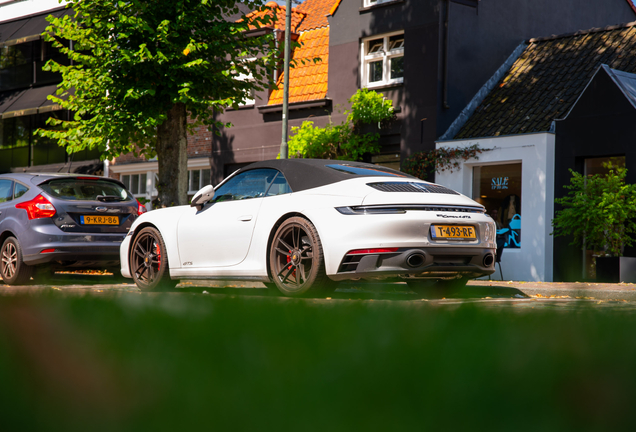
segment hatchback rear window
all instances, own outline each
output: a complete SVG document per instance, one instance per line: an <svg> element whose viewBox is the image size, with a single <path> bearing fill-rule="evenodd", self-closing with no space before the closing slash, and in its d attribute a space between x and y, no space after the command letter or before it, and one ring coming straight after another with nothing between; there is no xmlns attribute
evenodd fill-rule
<svg viewBox="0 0 636 432"><path fill-rule="evenodd" d="M74 200L111 201L125 201L134 199L132 195L123 187L116 183L104 180L59 179L61 180L52 180L39 186L53 197L68 200Z"/></svg>

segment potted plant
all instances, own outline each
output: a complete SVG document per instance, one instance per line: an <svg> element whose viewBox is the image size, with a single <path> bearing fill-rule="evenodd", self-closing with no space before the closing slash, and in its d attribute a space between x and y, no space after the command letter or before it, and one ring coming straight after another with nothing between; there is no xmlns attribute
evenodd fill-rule
<svg viewBox="0 0 636 432"><path fill-rule="evenodd" d="M567 196L554 200L564 208L557 212L552 222L554 236L573 236L572 244L580 246L585 250L593 250L596 261L597 280L605 282L636 282L636 258L623 257L624 247L633 245L636 226L634 219L636 212L636 184L625 184L626 168L607 163L603 164L609 173L585 176L570 169L572 175Z"/></svg>

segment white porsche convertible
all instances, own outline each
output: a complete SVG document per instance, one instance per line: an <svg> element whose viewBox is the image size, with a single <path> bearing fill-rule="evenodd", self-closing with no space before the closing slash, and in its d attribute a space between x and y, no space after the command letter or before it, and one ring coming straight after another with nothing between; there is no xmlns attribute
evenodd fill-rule
<svg viewBox="0 0 636 432"><path fill-rule="evenodd" d="M493 274L495 257L495 224L480 204L450 189L409 176L401 172L370 164L329 160L289 159L256 162L235 172L215 188L207 185L193 197L191 205L156 210L143 214L134 222L120 248L122 276L131 278L144 291L174 288L180 279L204 278L260 281L286 295L301 295L310 290L333 289L339 280L399 278L416 289L433 283L444 286L463 286L468 279Z"/></svg>

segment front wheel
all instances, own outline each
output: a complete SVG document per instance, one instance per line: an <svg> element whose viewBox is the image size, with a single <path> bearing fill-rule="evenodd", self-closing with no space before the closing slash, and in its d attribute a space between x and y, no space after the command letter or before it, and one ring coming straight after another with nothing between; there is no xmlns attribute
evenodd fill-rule
<svg viewBox="0 0 636 432"><path fill-rule="evenodd" d="M23 260L22 251L20 244L15 237L8 237L3 243L1 251L1 256L0 273L5 284L10 285L22 285L28 283L33 273L34 267L26 265Z"/></svg>
<svg viewBox="0 0 636 432"><path fill-rule="evenodd" d="M131 274L136 285L143 291L162 291L174 289L179 281L170 279L166 246L161 235L157 229L153 227L146 227L140 231L133 241L130 258Z"/></svg>
<svg viewBox="0 0 636 432"><path fill-rule="evenodd" d="M271 276L275 285L282 294L289 296L301 296L310 290L327 289L332 286L332 282L326 275L322 246L316 228L307 220L301 217L293 217L283 222L274 235L269 254L269 267Z"/></svg>

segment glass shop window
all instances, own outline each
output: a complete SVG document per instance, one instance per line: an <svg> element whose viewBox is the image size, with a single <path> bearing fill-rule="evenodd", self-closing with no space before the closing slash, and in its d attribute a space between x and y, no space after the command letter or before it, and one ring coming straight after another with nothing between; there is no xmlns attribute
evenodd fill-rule
<svg viewBox="0 0 636 432"><path fill-rule="evenodd" d="M496 221L498 238L503 241L505 248L520 248L521 242L521 228L522 166L521 162L508 164L479 166L473 168L473 199L486 207L487 212Z"/></svg>

